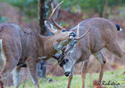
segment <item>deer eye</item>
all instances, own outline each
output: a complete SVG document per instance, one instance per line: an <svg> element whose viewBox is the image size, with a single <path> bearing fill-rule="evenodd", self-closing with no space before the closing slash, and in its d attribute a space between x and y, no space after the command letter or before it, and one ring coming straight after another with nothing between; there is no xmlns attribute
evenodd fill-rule
<svg viewBox="0 0 125 88"><path fill-rule="evenodd" d="M58 62L61 68L62 67L63 67L64 64L66 64L65 60L60 61Z"/></svg>
<svg viewBox="0 0 125 88"><path fill-rule="evenodd" d="M66 59L65 62L66 63L70 60L68 59Z"/></svg>
<svg viewBox="0 0 125 88"><path fill-rule="evenodd" d="M62 30L62 32L66 32L66 30Z"/></svg>

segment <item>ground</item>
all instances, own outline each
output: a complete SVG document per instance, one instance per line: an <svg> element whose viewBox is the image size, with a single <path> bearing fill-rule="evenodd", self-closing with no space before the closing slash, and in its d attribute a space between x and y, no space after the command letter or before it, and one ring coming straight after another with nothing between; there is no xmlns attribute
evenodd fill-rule
<svg viewBox="0 0 125 88"><path fill-rule="evenodd" d="M108 83L110 80L110 83L108 84L110 84L114 82L115 84L119 84L121 85L103 85L104 88L125 88L125 70L114 70L116 71L111 71L105 72L103 77L103 81L105 81L105 82L104 84ZM55 80L56 81L52 82L51 83L46 80L41 79L39 80L40 82L40 88L66 88L68 80L68 78L64 76L51 77L49 76L46 78L50 78ZM91 74L87 74L86 79L86 88L97 88L93 86L93 81L98 79L98 77L99 73L93 73ZM71 86L72 84L71 88L81 88L82 86L82 82L81 75L74 75L73 80ZM21 88L35 88L35 87L31 81L32 80L29 80L25 81L25 84L21 84L20 87ZM15 88L13 87L8 87L11 88Z"/></svg>

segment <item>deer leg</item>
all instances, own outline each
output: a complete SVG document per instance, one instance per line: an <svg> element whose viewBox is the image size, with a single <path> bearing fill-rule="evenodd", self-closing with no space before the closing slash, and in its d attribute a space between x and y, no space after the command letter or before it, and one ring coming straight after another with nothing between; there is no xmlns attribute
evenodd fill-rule
<svg viewBox="0 0 125 88"><path fill-rule="evenodd" d="M115 55L122 59L124 61L125 61L125 57L122 55L124 55L123 52L119 46L117 42L110 42L112 43L107 43L106 46L106 48L110 51Z"/></svg>
<svg viewBox="0 0 125 88"><path fill-rule="evenodd" d="M32 62L30 61L28 62L27 63L27 69L29 73L33 83L34 83L34 84L36 88L40 88L39 87L38 79L36 73L36 68L37 62L33 61Z"/></svg>
<svg viewBox="0 0 125 88"><path fill-rule="evenodd" d="M18 62L18 60L14 59L10 59L12 60L8 59L4 65L0 73L1 78L2 77L6 77L9 73L11 73L16 66Z"/></svg>
<svg viewBox="0 0 125 88"><path fill-rule="evenodd" d="M99 77L98 82L101 83L103 75L104 65L106 62L106 60L104 56L101 52L96 52L98 53L94 54L95 57L100 63L101 64Z"/></svg>
<svg viewBox="0 0 125 88"><path fill-rule="evenodd" d="M75 66L74 66L70 76L69 75L68 84L67 88L70 88L72 79L73 77Z"/></svg>
<svg viewBox="0 0 125 88"><path fill-rule="evenodd" d="M13 76L13 80L15 88L18 88L20 83L20 76L21 74L20 73L21 67L17 67L13 70L12 74Z"/></svg>
<svg viewBox="0 0 125 88"><path fill-rule="evenodd" d="M0 80L5 78L7 75L11 73L16 66L18 62L18 59L8 58L5 63L1 71L0 72ZM4 86L2 82L2 80L0 83ZM5 87L0 86L3 88Z"/></svg>
<svg viewBox="0 0 125 88"><path fill-rule="evenodd" d="M85 88L85 81L86 73L88 62L89 61L84 61L86 62L83 62L82 72L81 76L82 74L82 88Z"/></svg>

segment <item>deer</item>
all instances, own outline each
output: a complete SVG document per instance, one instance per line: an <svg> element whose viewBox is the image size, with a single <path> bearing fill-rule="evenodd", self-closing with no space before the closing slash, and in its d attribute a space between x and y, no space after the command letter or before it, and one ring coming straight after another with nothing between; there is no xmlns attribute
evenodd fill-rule
<svg viewBox="0 0 125 88"><path fill-rule="evenodd" d="M18 25L14 23L11 22L0 24L0 62L1 60L0 67L1 67L0 72L0 84L1 88L4 88L4 85L2 81L6 77L11 73L13 74L13 79L15 87L16 88L20 87L19 86L20 80L20 73L21 67L26 66L27 66L28 73L29 73L32 80L36 88L39 88L39 85L37 75L33 75L36 74L36 67L37 63L42 59L40 58L47 60L59 51L62 50L64 50L67 44L69 43L77 40L78 41L84 37L88 32L79 37L76 37L76 33L75 33L72 31L66 31L66 29L56 23L53 17L57 9L62 3L61 1L55 8L51 14L50 17L56 28L48 21L44 21L46 28L54 35L50 36L44 36L38 33L32 31L28 29L24 29Z"/></svg>
<svg viewBox="0 0 125 88"><path fill-rule="evenodd" d="M99 61L100 65L100 69L99 78L97 82L96 82L100 87L101 88L101 81L103 77L104 70L103 69L106 62L106 58L103 54L102 50L105 48L122 60L125 61L124 53L121 49L117 42L118 31L122 31L122 30L118 24L114 24L114 23L104 18L101 18L98 17L94 18L90 18L85 20L81 22L75 27L71 29L73 31L78 34L76 35L81 35L87 30L85 29L89 28L89 31L87 35L83 38L75 45L73 45L69 43L64 51L60 54L56 54L55 53L54 58L57 59L59 64L61 68L63 68L65 76L69 77L67 88L70 88L72 79L73 77L75 67L75 63L76 64L80 62L83 62L82 71L81 70L82 84L82 88L85 88L85 80L87 67L89 59L90 56L93 55Z"/></svg>
<svg viewBox="0 0 125 88"><path fill-rule="evenodd" d="M36 72L36 64L39 62L40 58L45 58L47 59L51 57L58 52L58 51L63 49L69 42L74 40L78 40L85 36L85 35L80 36L82 37L76 37L76 35L74 32L70 31L61 31L65 29L56 23L53 18L55 12L62 2L61 3L57 5L57 6L53 11L50 17L51 17L52 22L53 22L57 29L55 29L51 23L47 21L45 21L45 25L49 31L54 35L50 36L43 36L38 33L32 31L27 29L28 30L25 30L18 25L14 23L9 22L7 23L0 24L0 54L2 63L0 73L0 80L1 88L4 88L4 83L3 85L2 79L3 79L8 76L12 71L13 75L13 80L16 88L20 87L19 86L20 78L20 70L23 63L23 65L25 64L27 65L27 69L34 84L36 88L39 88L39 85L37 77L37 76L33 74Z"/></svg>

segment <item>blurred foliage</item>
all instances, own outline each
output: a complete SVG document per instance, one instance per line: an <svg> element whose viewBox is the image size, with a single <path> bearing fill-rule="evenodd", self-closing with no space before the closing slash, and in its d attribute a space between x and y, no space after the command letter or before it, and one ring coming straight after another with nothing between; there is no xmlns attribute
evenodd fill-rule
<svg viewBox="0 0 125 88"><path fill-rule="evenodd" d="M62 8L69 10L73 12L74 12L74 6L76 9L76 11L78 11L79 7L81 11L84 12L89 12L90 13L94 11L94 12L98 12L99 13L103 11L105 6L106 0L78 0L80 1L76 0L64 0L64 3L62 4ZM108 4L108 6L109 8L119 6L124 6L125 4L125 0L107 0ZM59 2L63 0L58 0Z"/></svg>
<svg viewBox="0 0 125 88"><path fill-rule="evenodd" d="M104 7L106 0L79 0L80 1L74 0L66 0L68 1L64 0L64 3L66 4L62 4L62 7L65 9L75 7L79 7L80 5L81 10L84 11L89 11L91 9L98 11L102 8L100 7ZM108 5L109 7L121 5L125 5L125 0L107 0L108 1ZM58 0L59 2L63 0Z"/></svg>
<svg viewBox="0 0 125 88"><path fill-rule="evenodd" d="M72 12L82 12L80 11L84 12L88 12L91 13L95 12L102 13L100 12L104 11L104 7L106 2L106 0L64 0L64 2L61 6L62 8L66 10L70 10ZM38 9L37 10L38 6L38 0L3 0L3 2L7 2L10 3L15 6L19 8L20 9L22 14L25 14L31 17L35 17L34 16L36 17L38 12L37 13ZM118 6L122 6L125 5L125 0L107 0L108 2L108 6L109 8ZM58 0L58 2L60 2L63 0Z"/></svg>
<svg viewBox="0 0 125 88"><path fill-rule="evenodd" d="M19 8L21 12L19 12L23 15L28 15L30 17L34 17L35 16L36 18L37 14L37 8L38 8L37 4L37 0L3 0L3 2L7 2L13 5L14 6Z"/></svg>

